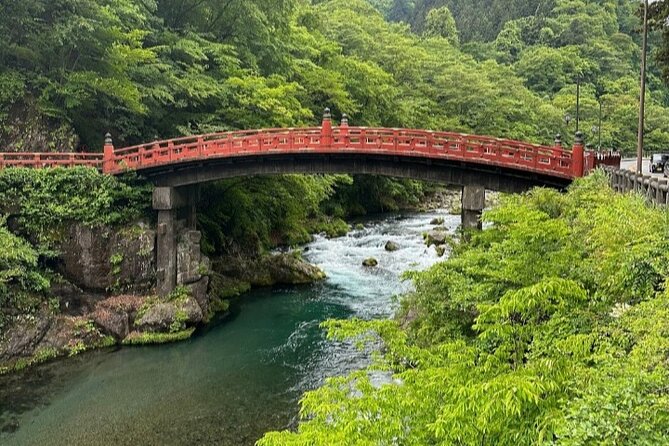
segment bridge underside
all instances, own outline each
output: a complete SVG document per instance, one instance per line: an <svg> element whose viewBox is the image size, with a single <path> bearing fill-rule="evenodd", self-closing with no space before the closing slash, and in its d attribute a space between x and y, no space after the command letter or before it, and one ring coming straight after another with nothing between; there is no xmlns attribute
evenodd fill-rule
<svg viewBox="0 0 669 446"><path fill-rule="evenodd" d="M364 155L327 155L310 153L302 155L281 155L253 156L203 160L146 170L140 172L157 185L154 194L154 209L158 211L158 231L157 286L159 294L165 295L171 292L177 284L177 221L179 214L186 215L187 225L195 230L195 204L198 198L198 185L209 182L230 178L259 175L302 174L368 174L427 181L462 187L462 223L464 228L481 228L480 216L485 205L485 189L513 193L525 191L534 186L545 186L563 189L572 180L481 164L419 158Z"/></svg>
<svg viewBox="0 0 669 446"><path fill-rule="evenodd" d="M147 177L159 187L182 187L230 178L259 175L302 174L368 174L420 180L458 186L481 186L488 190L515 193L525 191L532 187L543 186L564 189L572 180L542 174L470 162L453 161L378 155L329 155L309 153L302 155L274 155L239 157L193 161L193 162L144 170L140 172Z"/></svg>

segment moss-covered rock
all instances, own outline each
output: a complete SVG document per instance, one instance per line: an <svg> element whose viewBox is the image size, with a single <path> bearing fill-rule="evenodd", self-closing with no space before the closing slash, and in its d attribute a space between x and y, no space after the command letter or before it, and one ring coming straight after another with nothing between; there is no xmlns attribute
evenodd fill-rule
<svg viewBox="0 0 669 446"><path fill-rule="evenodd" d="M142 332L136 331L131 332L121 343L125 345L138 345L157 344L161 344L182 341L191 337L195 330L194 328L187 329L171 333Z"/></svg>
<svg viewBox="0 0 669 446"><path fill-rule="evenodd" d="M377 267L378 265L378 260L374 258L368 258L363 261L362 265L366 267Z"/></svg>
<svg viewBox="0 0 669 446"><path fill-rule="evenodd" d="M385 244L384 249L389 252L394 252L400 249L400 246L396 243L392 241L389 241Z"/></svg>
<svg viewBox="0 0 669 446"><path fill-rule="evenodd" d="M215 260L213 264L213 270L220 275L232 280L231 284L248 284L255 287L266 287L276 285L295 285L311 283L325 279L326 275L319 267L310 264L303 259L299 250L288 253L261 256L254 258L247 258L240 256L229 256Z"/></svg>
<svg viewBox="0 0 669 446"><path fill-rule="evenodd" d="M425 242L428 247L433 245L438 246L446 244L449 237L448 233L444 231L438 231L434 230L428 232L424 234L424 238Z"/></svg>

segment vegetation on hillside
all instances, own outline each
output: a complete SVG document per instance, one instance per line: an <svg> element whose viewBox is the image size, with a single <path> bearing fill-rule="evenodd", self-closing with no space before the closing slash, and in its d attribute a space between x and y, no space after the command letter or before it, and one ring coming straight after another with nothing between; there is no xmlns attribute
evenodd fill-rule
<svg viewBox="0 0 669 446"><path fill-rule="evenodd" d="M608 188L603 173L576 182L566 195L540 188L521 196L509 196L483 217L492 226L456 248L451 258L425 272L410 274L417 290L404 298L405 314L401 321L333 321L326 324L332 337L362 340L382 338L386 347L372 368L348 376L330 379L324 387L307 394L300 403L302 420L297 433L269 433L258 443L262 446L319 444L456 444L460 445L539 444L574 445L607 444L659 445L669 442L669 397L666 391L669 374L666 356L669 346L669 266L669 213L646 205L643 197L618 195ZM385 371L393 376L378 384Z"/></svg>

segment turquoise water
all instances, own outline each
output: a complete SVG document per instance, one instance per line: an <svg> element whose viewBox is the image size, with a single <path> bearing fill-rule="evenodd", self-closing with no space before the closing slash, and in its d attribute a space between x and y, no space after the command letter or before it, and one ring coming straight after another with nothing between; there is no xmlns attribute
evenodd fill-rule
<svg viewBox="0 0 669 446"><path fill-rule="evenodd" d="M306 248L305 257L327 271L328 280L311 286L254 291L244 296L232 310L231 316L209 327L190 340L182 343L153 347L124 348L87 353L71 359L56 361L16 375L0 378L0 445L188 445L192 444L251 445L267 431L294 428L297 422L298 400L303 393L320 385L326 377L342 374L364 366L368 359L349 344L326 341L318 323L329 318L381 318L391 316L396 306L393 296L408 290L411 285L400 281L399 274L408 269L423 269L438 261L434 249L423 246L421 234L431 228L428 222L436 216L446 217L446 226L454 230L460 219L440 213L387 217L366 223L366 229L354 231L346 237L330 240L319 237ZM379 268L369 270L360 265L370 255L379 259ZM399 252L387 253L383 247L388 239L401 245Z"/></svg>

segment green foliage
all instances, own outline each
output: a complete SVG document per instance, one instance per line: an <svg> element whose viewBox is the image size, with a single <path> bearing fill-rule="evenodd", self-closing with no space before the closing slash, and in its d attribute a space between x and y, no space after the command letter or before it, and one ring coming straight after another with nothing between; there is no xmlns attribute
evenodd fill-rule
<svg viewBox="0 0 669 446"><path fill-rule="evenodd" d="M446 38L452 45L456 46L459 44L458 31L456 27L455 21L451 12L448 7L444 7L433 9L427 14L425 26L423 33L426 36Z"/></svg>
<svg viewBox="0 0 669 446"><path fill-rule="evenodd" d="M142 183L135 177L117 178L100 174L96 169L79 167L78 168L32 169L0 169L0 193L3 197L0 203L0 213L16 223L21 234L25 235L45 249L52 248L60 233L68 223L77 222L89 225L115 225L125 223L142 216L150 205L150 186Z"/></svg>
<svg viewBox="0 0 669 446"><path fill-rule="evenodd" d="M382 339L384 347L372 367L349 376L329 379L323 388L307 393L300 404L302 421L297 432L268 433L258 445L394 444L563 445L613 444L665 444L669 438L668 364L669 334L669 212L648 206L642 197L613 194L604 175L598 173L575 183L566 194L538 188L524 195L503 197L501 204L483 215L491 227L455 248L450 258L425 272L411 274L417 289L404 298L404 311L414 317L402 328L397 321L331 321L325 324L331 338L352 339L362 345Z"/></svg>
<svg viewBox="0 0 669 446"><path fill-rule="evenodd" d="M68 356L75 356L86 351L87 347L85 343L81 340L77 341L71 340L69 344L66 347L67 353L68 351Z"/></svg>
<svg viewBox="0 0 669 446"><path fill-rule="evenodd" d="M206 186L204 196L203 211L199 216L205 235L202 247L209 253L226 252L233 240L254 251L261 251L266 247L281 244L291 245L310 241L310 235L305 224L308 218L321 216L320 203L334 193L338 183L350 181L346 177L330 176L301 176L293 175L279 177L260 177L229 180Z"/></svg>
<svg viewBox="0 0 669 446"><path fill-rule="evenodd" d="M31 313L40 305L50 285L49 279L38 267L38 253L29 243L11 233L6 227L4 217L0 221L0 332L4 328L10 313L6 309L12 309L21 313Z"/></svg>

